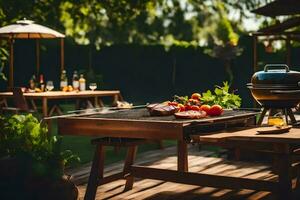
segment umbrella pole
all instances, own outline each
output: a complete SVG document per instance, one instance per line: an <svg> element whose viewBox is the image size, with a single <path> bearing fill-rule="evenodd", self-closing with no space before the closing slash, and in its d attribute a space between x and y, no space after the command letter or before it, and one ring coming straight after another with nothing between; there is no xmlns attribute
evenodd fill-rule
<svg viewBox="0 0 300 200"><path fill-rule="evenodd" d="M291 41L290 36L287 36L286 43L286 62L289 67L291 64Z"/></svg>
<svg viewBox="0 0 300 200"><path fill-rule="evenodd" d="M37 78L40 72L40 43L39 39L36 39L36 71L37 75L36 73L37 76Z"/></svg>
<svg viewBox="0 0 300 200"><path fill-rule="evenodd" d="M256 57L258 57L257 50L258 36L255 36L254 34L253 39L253 68L254 74L257 70L258 72L258 65L257 67L258 62L258 58Z"/></svg>
<svg viewBox="0 0 300 200"><path fill-rule="evenodd" d="M14 79L13 81L14 73L14 57L13 52L14 54L13 45L13 39L11 39L13 38L9 39L10 51L10 57L9 64L10 62L9 73L9 90L11 90L13 88L14 84Z"/></svg>
<svg viewBox="0 0 300 200"><path fill-rule="evenodd" d="M61 44L61 53L60 51L61 57L61 71L64 70L64 38L61 38L60 42Z"/></svg>

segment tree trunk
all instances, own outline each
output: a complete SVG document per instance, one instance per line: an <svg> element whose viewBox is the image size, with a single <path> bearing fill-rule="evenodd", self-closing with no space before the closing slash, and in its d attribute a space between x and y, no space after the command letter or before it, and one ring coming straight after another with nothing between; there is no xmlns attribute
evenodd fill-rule
<svg viewBox="0 0 300 200"><path fill-rule="evenodd" d="M173 55L173 59L172 72L172 87L175 92L176 86L176 70L177 60L175 55Z"/></svg>
<svg viewBox="0 0 300 200"><path fill-rule="evenodd" d="M234 77L233 78L233 73L231 67L231 61L229 60L224 60L224 64L225 70L228 75L229 79L229 85L232 85Z"/></svg>

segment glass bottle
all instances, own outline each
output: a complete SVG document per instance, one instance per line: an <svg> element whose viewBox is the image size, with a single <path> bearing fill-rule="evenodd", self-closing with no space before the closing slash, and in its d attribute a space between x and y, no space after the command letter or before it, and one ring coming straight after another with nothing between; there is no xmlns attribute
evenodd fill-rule
<svg viewBox="0 0 300 200"><path fill-rule="evenodd" d="M35 90L36 84L36 76L34 75L32 75L31 79L29 81L29 86L30 90Z"/></svg>
<svg viewBox="0 0 300 200"><path fill-rule="evenodd" d="M43 74L41 74L40 77L39 85L42 92L46 91L45 90L45 84Z"/></svg>
<svg viewBox="0 0 300 200"><path fill-rule="evenodd" d="M77 71L75 70L73 74L72 83L73 89L78 91L79 89L79 80Z"/></svg>
<svg viewBox="0 0 300 200"><path fill-rule="evenodd" d="M79 87L80 91L85 91L86 89L86 81L82 73L80 76L79 83Z"/></svg>
<svg viewBox="0 0 300 200"><path fill-rule="evenodd" d="M62 90L66 87L68 86L68 81L66 73L66 70L62 70L61 76L60 79L60 89Z"/></svg>

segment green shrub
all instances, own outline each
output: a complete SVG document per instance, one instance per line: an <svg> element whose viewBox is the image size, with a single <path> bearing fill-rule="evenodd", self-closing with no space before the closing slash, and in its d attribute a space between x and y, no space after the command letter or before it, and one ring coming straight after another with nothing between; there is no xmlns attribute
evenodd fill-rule
<svg viewBox="0 0 300 200"><path fill-rule="evenodd" d="M64 166L71 162L80 159L74 155L69 150L61 151L60 147L61 139L55 136L49 136L47 127L45 123L38 121L35 117L30 114L26 115L15 115L8 117L0 117L0 157L14 157L21 161L25 165L29 164L32 170L32 173L37 176L44 176L58 178L62 176Z"/></svg>

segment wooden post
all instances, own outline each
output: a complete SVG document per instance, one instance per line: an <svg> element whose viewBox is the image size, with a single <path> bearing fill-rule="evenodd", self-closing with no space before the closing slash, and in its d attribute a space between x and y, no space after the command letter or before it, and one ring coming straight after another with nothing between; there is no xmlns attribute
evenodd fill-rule
<svg viewBox="0 0 300 200"><path fill-rule="evenodd" d="M258 61L257 56L258 58L257 52L257 48L258 36L254 35L253 38L253 68L254 72L258 71L258 67L257 64L258 62L257 59Z"/></svg>
<svg viewBox="0 0 300 200"><path fill-rule="evenodd" d="M61 64L60 62L61 67L61 71L64 70L64 38L61 38L60 42L61 46L61 50L60 54L61 58Z"/></svg>
<svg viewBox="0 0 300 200"><path fill-rule="evenodd" d="M14 85L14 57L13 52L14 54L13 43L13 38L11 38L10 40L9 38L10 52L10 57L9 64L10 62L9 75L9 89L12 89Z"/></svg>
<svg viewBox="0 0 300 200"><path fill-rule="evenodd" d="M287 36L286 43L286 50L287 48L286 57L286 62L289 67L291 64L291 43L290 36Z"/></svg>
<svg viewBox="0 0 300 200"><path fill-rule="evenodd" d="M40 72L40 43L39 39L36 39L36 76L37 78Z"/></svg>

